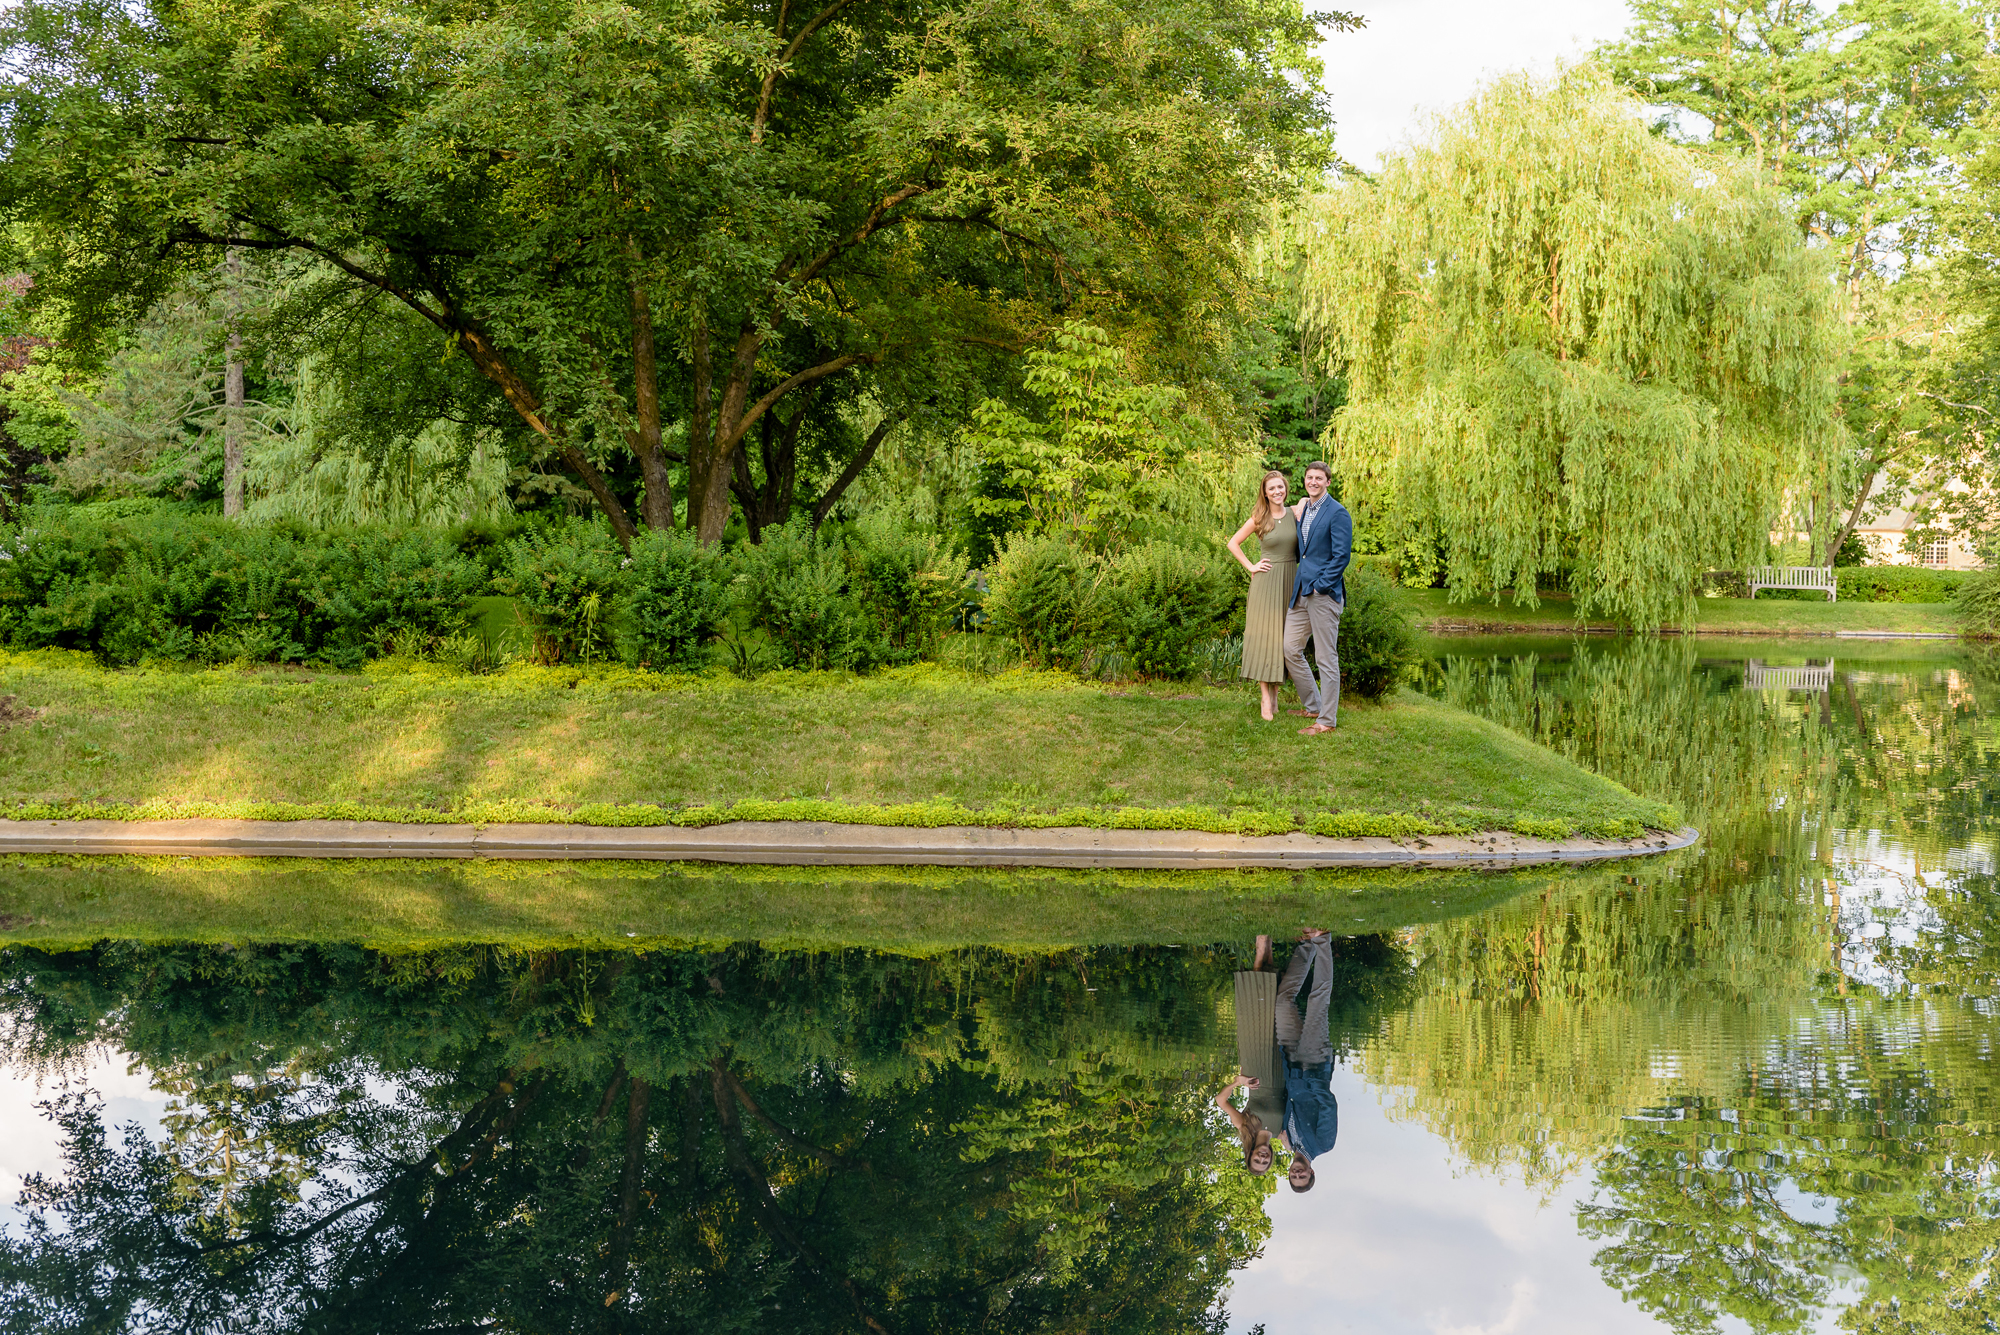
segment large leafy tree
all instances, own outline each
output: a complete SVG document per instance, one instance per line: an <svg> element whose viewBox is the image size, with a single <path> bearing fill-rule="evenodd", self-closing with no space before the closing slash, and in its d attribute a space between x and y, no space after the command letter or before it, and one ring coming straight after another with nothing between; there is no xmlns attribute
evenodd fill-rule
<svg viewBox="0 0 2000 1335"><path fill-rule="evenodd" d="M1805 249L1776 195L1755 177L1650 136L1635 104L1587 67L1544 81L1519 76L1495 83L1372 181L1354 181L1307 204L1296 221L1306 310L1346 369L1348 400L1331 425L1335 467L1358 518L1421 569L1442 559L1454 597L1512 593L1528 602L1545 576L1567 577L1580 615L1597 608L1643 626L1689 616L1700 571L1759 559L1787 489L1832 449L1835 336L1823 266Z"/></svg>
<svg viewBox="0 0 2000 1335"><path fill-rule="evenodd" d="M1 208L27 238L36 301L76 357L229 247L297 252L322 264L328 288L407 307L437 330L442 350L468 359L628 537L635 525L604 476L608 460L637 457L646 525L673 523L672 456L687 464L686 522L708 540L721 536L742 443L785 398L836 377L863 377L870 396L892 413L993 374L1060 309L1102 310L1166 366L1188 366L1238 316L1238 223L1297 166L1324 153L1324 116L1310 76L1316 29L1295 4L1260 0L1078 0L712 4L420 0L386 9L345 0L259 5L35 0L11 10L3 33L10 63Z"/></svg>
<svg viewBox="0 0 2000 1335"><path fill-rule="evenodd" d="M1841 412L1849 443L1799 490L1818 560L1828 563L1869 510L1902 503L1962 472L1976 428L1947 385L1957 340L1969 325L1963 303L1937 282L1926 261L1957 246L1948 220L1968 156L1983 142L1996 5L1987 0L1852 0L1830 7L1802 0L1634 0L1634 23L1624 39L1601 53L1621 83L1664 112L1659 128L1679 141L1748 163L1787 195L1801 231L1832 257L1839 315L1848 334L1841 370Z"/></svg>

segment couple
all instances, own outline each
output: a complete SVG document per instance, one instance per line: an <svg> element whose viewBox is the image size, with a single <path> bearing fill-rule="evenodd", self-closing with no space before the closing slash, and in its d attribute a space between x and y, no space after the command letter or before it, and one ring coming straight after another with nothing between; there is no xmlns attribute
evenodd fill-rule
<svg viewBox="0 0 2000 1335"><path fill-rule="evenodd" d="M1299 697L1301 714L1314 719L1300 734L1315 737L1336 728L1339 699L1338 629L1345 602L1344 574L1351 556L1353 533L1351 517L1341 503L1326 494L1331 476L1325 462L1309 463L1303 477L1306 498L1294 506L1287 506L1288 480L1278 470L1265 474L1253 514L1228 542L1228 548L1251 577L1240 676L1260 683L1262 718L1275 719L1281 683L1288 675ZM1261 559L1253 564L1243 553L1242 542L1254 534L1259 540ZM1304 648L1310 639L1321 674L1316 684L1308 666Z"/></svg>
<svg viewBox="0 0 2000 1335"><path fill-rule="evenodd" d="M1266 968L1271 960L1270 937L1258 936L1252 970L1234 973L1240 1073L1214 1099L1238 1131L1247 1170L1259 1176L1269 1171L1280 1146L1292 1154L1286 1177L1294 1192L1308 1192L1317 1180L1313 1161L1332 1149L1338 1133L1338 1104L1330 1088L1332 1056L1328 1016L1332 967L1331 937L1321 930L1303 932L1281 981ZM1239 1087L1249 1091L1244 1110L1237 1111L1230 1098ZM1298 997L1311 979L1302 1018Z"/></svg>

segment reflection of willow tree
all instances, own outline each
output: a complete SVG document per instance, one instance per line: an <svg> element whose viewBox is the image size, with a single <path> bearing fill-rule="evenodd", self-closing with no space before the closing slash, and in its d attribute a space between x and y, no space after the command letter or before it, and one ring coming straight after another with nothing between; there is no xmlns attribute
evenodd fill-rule
<svg viewBox="0 0 2000 1335"><path fill-rule="evenodd" d="M1678 802L1704 830L1704 847L1651 885L1579 886L1422 930L1415 940L1422 1000L1388 1021L1361 1063L1472 1160L1550 1182L1595 1163L1599 1194L1582 1216L1608 1280L1677 1329L1701 1332L1729 1313L1761 1331L1804 1329L1844 1276L1863 1286L1842 1324L1881 1332L1992 1330L1991 1269L2000 1255L1999 1201L1984 1140L1994 1130L1993 1019L1950 996L1893 1000L1838 976L1835 931L1842 894L1860 878L1851 831L1876 831L1925 867L1984 835L1993 730L1975 710L1972 681L1954 670L1841 674L1831 694L1783 697L1738 691L1730 671L1699 671L1693 644L1576 645L1569 662L1448 660L1434 675L1437 692L1649 793ZM1990 875L1955 875L1923 892L1942 928L1900 952L1905 978L1993 987L1996 941Z"/></svg>
<svg viewBox="0 0 2000 1335"><path fill-rule="evenodd" d="M38 1330L138 1328L169 1309L186 1328L466 1330L1206 1330L1228 1278L1265 1236L1260 1184L1235 1171L1205 1102L1228 1046L1218 1027L1231 961L1204 950L1078 952L1031 957L972 951L923 961L867 954L496 952L470 949L390 957L350 947L240 949L107 946L68 955L11 948L0 963L15 1058L50 1067L103 1040L146 1062L175 1097L164 1141L111 1143L87 1100L61 1102L68 1175L30 1185L31 1229L0 1251L0 1301Z"/></svg>
<svg viewBox="0 0 2000 1335"><path fill-rule="evenodd" d="M1678 802L1703 829L1703 845L1665 877L1651 864L1635 864L1643 877L1578 877L1484 915L1430 926L1417 937L1423 999L1389 1022L1362 1062L1476 1162L1518 1167L1533 1180L1552 1181L1579 1169L1615 1139L1625 1113L1658 1099L1709 1058L1682 1041L1691 1031L1748 1038L1772 1031L1805 1007L1827 955L1826 916L1790 888L1814 861L1812 802L1770 811L1771 792L1799 792L1802 777L1823 791L1835 782L1829 751L1814 732L1775 728L1759 697L1725 689L1697 672L1690 642L1647 639L1604 652L1579 643L1570 661L1449 658L1435 673L1435 692L1647 793Z"/></svg>
<svg viewBox="0 0 2000 1335"><path fill-rule="evenodd" d="M1596 1259L1610 1282L1676 1330L1710 1331L1721 1313L1740 1317L1758 1331L1805 1330L1839 1274L1855 1276L1866 1288L1841 1319L1845 1329L1947 1335L1994 1330L1993 1266L2000 1255L2000 1195L1987 1138L2000 1105L1991 1068L1992 1027L1963 1025L1922 1006L1888 1007L1856 996L1790 1035L1764 1042L1732 1084L1679 1094L1627 1123L1625 1134L1597 1167L1597 1197L1581 1208L1585 1234L1608 1242Z"/></svg>

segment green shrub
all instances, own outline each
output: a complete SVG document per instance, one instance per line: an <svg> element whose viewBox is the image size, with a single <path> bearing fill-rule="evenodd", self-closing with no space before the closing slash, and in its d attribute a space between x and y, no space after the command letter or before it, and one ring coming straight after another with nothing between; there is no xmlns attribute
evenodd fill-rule
<svg viewBox="0 0 2000 1335"><path fill-rule="evenodd" d="M1835 576L1839 600L1860 602L1939 603L1952 602L1957 589L1964 584L1970 572L1945 571L1918 566L1854 566L1835 568Z"/></svg>
<svg viewBox="0 0 2000 1335"><path fill-rule="evenodd" d="M905 663L933 656L968 595L969 562L939 533L917 529L885 514L862 519L851 530L846 550L850 588L886 663Z"/></svg>
<svg viewBox="0 0 2000 1335"><path fill-rule="evenodd" d="M1959 583L1954 596L1955 609L1963 629L1968 633L1978 635L2000 634L2000 569L1968 573Z"/></svg>
<svg viewBox="0 0 2000 1335"><path fill-rule="evenodd" d="M850 586L845 547L835 535L816 535L804 517L780 527L764 529L761 543L745 549L737 587L740 604L750 622L768 634L782 666L809 669L862 670L879 662L883 649Z"/></svg>
<svg viewBox="0 0 2000 1335"><path fill-rule="evenodd" d="M612 621L625 555L608 528L588 520L574 520L527 533L507 544L496 586L515 598L532 636L532 659L543 664L586 661L607 657L613 641Z"/></svg>
<svg viewBox="0 0 2000 1335"><path fill-rule="evenodd" d="M706 644L714 637L726 609L727 583L721 556L684 530L670 532L646 531L634 541L623 576L618 621L620 641L627 661L657 669L694 666L702 660Z"/></svg>
<svg viewBox="0 0 2000 1335"><path fill-rule="evenodd" d="M1090 648L1097 567L1092 557L1058 537L1018 534L1004 541L989 574L989 588L985 603L992 631L1013 640L1025 661L1036 666L1075 668Z"/></svg>
<svg viewBox="0 0 2000 1335"><path fill-rule="evenodd" d="M290 525L252 526L214 516L151 508L125 513L90 507L37 507L0 535L0 641L15 647L63 647L89 651L114 664L154 659L317 661L352 667L371 655L400 650L413 653L435 638L466 630L465 602L486 583L483 570L460 555L445 535L417 530L361 529L327 533Z"/></svg>
<svg viewBox="0 0 2000 1335"><path fill-rule="evenodd" d="M1104 646L1121 657L1127 671L1146 677L1185 679L1202 670L1208 646L1223 633L1239 608L1239 581L1228 577L1214 555L1155 541L1133 548L1112 561L1097 585L1094 623L1101 628Z"/></svg>
<svg viewBox="0 0 2000 1335"><path fill-rule="evenodd" d="M1423 658L1420 640L1395 587L1374 567L1351 564L1344 576L1346 602L1340 625L1338 646L1342 691L1377 700L1391 693L1417 670Z"/></svg>

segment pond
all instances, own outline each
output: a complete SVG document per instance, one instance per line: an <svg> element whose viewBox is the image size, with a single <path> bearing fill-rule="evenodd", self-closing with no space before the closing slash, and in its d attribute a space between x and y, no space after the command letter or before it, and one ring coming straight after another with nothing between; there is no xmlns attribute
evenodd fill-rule
<svg viewBox="0 0 2000 1335"><path fill-rule="evenodd" d="M625 951L102 942L89 949L0 950L0 1018L12 1080L0 1085L0 1190L30 1187L6 1218L0 1294L6 1329L879 1331L1970 1332L1996 1328L2000 1209L1996 1175L2000 668L1979 652L1918 642L1480 638L1438 642L1421 686L1683 808L1705 837L1685 854L1523 879L1520 894L1461 916L1335 939L1326 954L1338 1135L1306 1193L1254 1174L1212 1098L1239 1067L1236 990L1259 925L1286 938L1306 923L1245 923L1239 939L1088 948L790 949L727 942Z"/></svg>

